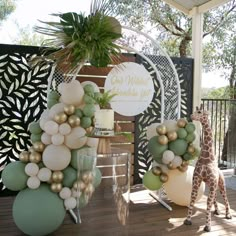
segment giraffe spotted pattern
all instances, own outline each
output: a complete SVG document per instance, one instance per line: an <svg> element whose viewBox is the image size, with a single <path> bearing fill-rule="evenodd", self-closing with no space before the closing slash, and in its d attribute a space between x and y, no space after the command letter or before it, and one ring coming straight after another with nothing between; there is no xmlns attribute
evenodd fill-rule
<svg viewBox="0 0 236 236"><path fill-rule="evenodd" d="M186 220L184 222L185 225L190 225L192 224L191 220L194 204L197 198L198 190L203 180L209 188L209 192L207 202L206 220L206 224L203 230L208 232L211 231L211 209L213 204L215 208L214 213L218 215L219 211L217 203L216 198L217 189L219 188L221 194L224 200L225 205L226 213L225 212L226 219L231 219L232 217L230 213L230 208L226 193L225 181L223 174L218 167L218 162L214 155L213 146L213 137L211 128L209 122L208 116L208 112L202 110L197 108L196 112L191 115L192 120L200 121L202 125L203 133L203 139L201 147L201 154L195 166L195 169L193 175L193 183L192 188L191 199Z"/></svg>

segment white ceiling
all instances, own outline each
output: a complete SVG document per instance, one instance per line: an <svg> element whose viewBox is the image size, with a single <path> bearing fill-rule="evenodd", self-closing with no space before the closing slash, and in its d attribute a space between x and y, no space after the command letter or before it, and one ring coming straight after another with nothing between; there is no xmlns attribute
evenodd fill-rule
<svg viewBox="0 0 236 236"><path fill-rule="evenodd" d="M231 0L162 0L165 2L188 15L192 15L194 10L195 12L197 8L198 13L203 13L212 9L229 1Z"/></svg>

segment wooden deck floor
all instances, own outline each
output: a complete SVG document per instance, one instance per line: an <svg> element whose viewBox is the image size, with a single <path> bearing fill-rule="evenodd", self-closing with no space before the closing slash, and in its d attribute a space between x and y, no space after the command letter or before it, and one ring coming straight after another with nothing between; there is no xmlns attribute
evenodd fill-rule
<svg viewBox="0 0 236 236"><path fill-rule="evenodd" d="M72 236L77 235L88 236L100 236L98 235L107 236L121 236L125 235L140 236L193 236L204 235L211 236L236 235L236 191L231 189L227 189L228 196L231 206L231 210L233 217L230 221L224 218L224 207L220 196L218 200L220 208L223 213L219 216L212 216L212 231L208 233L204 232L203 231L205 220L206 196L204 195L200 201L196 205L193 218L193 226L187 226L182 224L186 216L187 208L175 205L174 203L168 202L173 209L173 211L169 211L157 202L153 201L147 193L147 191L137 191L137 188L130 196L131 200L129 206L129 216L127 219L123 217L126 209L124 204L121 204L119 212L109 201L94 200L81 212L82 224L75 224L69 214L67 214L63 224L57 231L52 234L54 236ZM25 235L20 232L13 222L11 211L12 203L14 199L13 197L2 197L0 200L0 236L20 236ZM120 222L118 219L118 215L121 220ZM125 225L120 224L122 221Z"/></svg>

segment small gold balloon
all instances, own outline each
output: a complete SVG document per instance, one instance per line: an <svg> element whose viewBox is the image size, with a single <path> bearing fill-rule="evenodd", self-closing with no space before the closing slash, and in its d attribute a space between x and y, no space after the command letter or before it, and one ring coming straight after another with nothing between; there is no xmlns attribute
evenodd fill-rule
<svg viewBox="0 0 236 236"><path fill-rule="evenodd" d="M40 141L36 142L33 144L33 146L34 150L38 152L43 152L45 148L45 145Z"/></svg>
<svg viewBox="0 0 236 236"><path fill-rule="evenodd" d="M159 135L163 135L166 134L167 130L167 129L165 125L159 125L156 127L156 131Z"/></svg>
<svg viewBox="0 0 236 236"><path fill-rule="evenodd" d="M186 172L188 168L188 165L184 166L182 165L178 167L178 170L182 172Z"/></svg>
<svg viewBox="0 0 236 236"><path fill-rule="evenodd" d="M19 160L22 162L26 163L29 162L29 157L30 153L26 151L22 151L19 156Z"/></svg>
<svg viewBox="0 0 236 236"><path fill-rule="evenodd" d="M93 179L93 173L91 171L87 171L82 174L82 179L85 183L86 184L91 183Z"/></svg>
<svg viewBox="0 0 236 236"><path fill-rule="evenodd" d="M167 182L169 178L167 174L166 173L162 173L161 172L160 177L161 182L166 183Z"/></svg>
<svg viewBox="0 0 236 236"><path fill-rule="evenodd" d="M33 146L32 146L27 150L30 152L35 152L35 150Z"/></svg>
<svg viewBox="0 0 236 236"><path fill-rule="evenodd" d="M195 148L191 145L192 146L189 146L187 150L189 152L187 153L193 154L195 152Z"/></svg>
<svg viewBox="0 0 236 236"><path fill-rule="evenodd" d="M56 183L58 183L62 182L64 176L63 172L59 171L54 171L52 174L52 181Z"/></svg>
<svg viewBox="0 0 236 236"><path fill-rule="evenodd" d="M40 153L35 151L32 151L29 156L29 158L30 162L38 164L36 163L39 163L41 161L42 157Z"/></svg>
<svg viewBox="0 0 236 236"><path fill-rule="evenodd" d="M75 127L80 125L80 118L75 115L71 115L68 119L68 123L69 123L71 127Z"/></svg>
<svg viewBox="0 0 236 236"><path fill-rule="evenodd" d="M74 182L73 187L75 190L79 190L82 191L86 188L86 184L81 180L78 180Z"/></svg>
<svg viewBox="0 0 236 236"><path fill-rule="evenodd" d="M180 118L177 122L178 127L182 128L186 126L187 122L187 120L183 118Z"/></svg>
<svg viewBox="0 0 236 236"><path fill-rule="evenodd" d="M62 123L66 122L67 119L67 115L63 112L59 113L54 116L54 122L55 120L58 124L62 124Z"/></svg>
<svg viewBox="0 0 236 236"><path fill-rule="evenodd" d="M162 172L161 168L158 166L156 166L152 168L152 173L157 176L159 176Z"/></svg>
<svg viewBox="0 0 236 236"><path fill-rule="evenodd" d="M61 191L62 189L62 184L60 183L52 183L51 186L50 185L52 191L57 193Z"/></svg>
<svg viewBox="0 0 236 236"><path fill-rule="evenodd" d="M91 134L92 133L94 128L92 126L87 128L86 129L87 134Z"/></svg>
<svg viewBox="0 0 236 236"><path fill-rule="evenodd" d="M73 105L66 105L64 108L64 112L68 115L70 115L74 114L75 110L75 106Z"/></svg>
<svg viewBox="0 0 236 236"><path fill-rule="evenodd" d="M189 161L183 160L182 164L180 165L184 166L188 166L189 165Z"/></svg>
<svg viewBox="0 0 236 236"><path fill-rule="evenodd" d="M84 192L84 194L88 196L89 197L91 197L93 192L94 192L94 188L93 184L88 184L85 189Z"/></svg>
<svg viewBox="0 0 236 236"><path fill-rule="evenodd" d="M174 164L173 166L172 162L171 162L167 165L168 169L172 170L175 169Z"/></svg>
<svg viewBox="0 0 236 236"><path fill-rule="evenodd" d="M173 141L177 139L177 135L176 131L169 131L168 133L167 131L167 136L169 140L169 141Z"/></svg>
<svg viewBox="0 0 236 236"><path fill-rule="evenodd" d="M162 136L158 136L158 142L162 145L166 145L168 143L168 139L166 135L160 135Z"/></svg>

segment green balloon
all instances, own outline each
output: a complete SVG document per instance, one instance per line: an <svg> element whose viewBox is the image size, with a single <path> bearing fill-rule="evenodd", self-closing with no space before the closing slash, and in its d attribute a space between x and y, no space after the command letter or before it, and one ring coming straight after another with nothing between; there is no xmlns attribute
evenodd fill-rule
<svg viewBox="0 0 236 236"><path fill-rule="evenodd" d="M77 177L77 170L76 170L70 166L69 166L62 171L64 175L63 182L62 182L64 187L68 187L70 188L72 187L74 182L76 181Z"/></svg>
<svg viewBox="0 0 236 236"><path fill-rule="evenodd" d="M165 150L166 151L168 147L168 145L163 145L158 142L158 136L153 136L155 137L152 137L149 141L147 146L149 151L152 155L154 160L158 162L158 163L162 163L162 156Z"/></svg>
<svg viewBox="0 0 236 236"><path fill-rule="evenodd" d="M190 133L186 136L185 140L189 143L193 142L194 141L196 137L195 133Z"/></svg>
<svg viewBox="0 0 236 236"><path fill-rule="evenodd" d="M81 118L81 124L80 122L81 127L85 129L91 126L92 122L91 118L89 117L84 116L84 117Z"/></svg>
<svg viewBox="0 0 236 236"><path fill-rule="evenodd" d="M186 137L188 133L187 132L185 129L186 128L180 128L175 132L177 132L178 138L182 139Z"/></svg>
<svg viewBox="0 0 236 236"><path fill-rule="evenodd" d="M18 193L13 204L13 218L18 228L26 234L33 236L40 236L47 235L55 231L63 222L65 215L66 211L64 207L63 201L58 195L50 190L49 185L43 184L38 188L34 190L28 188Z"/></svg>
<svg viewBox="0 0 236 236"><path fill-rule="evenodd" d="M4 169L2 173L2 181L5 186L10 190L14 191L18 191L22 190L27 187L27 183L28 177L25 173L25 166L27 165L19 161L15 161L8 164Z"/></svg>
<svg viewBox="0 0 236 236"><path fill-rule="evenodd" d="M94 95L95 100L98 100L102 98L102 93L98 92L95 92Z"/></svg>
<svg viewBox="0 0 236 236"><path fill-rule="evenodd" d="M90 95L93 94L94 94L94 86L91 84L86 84L83 88L85 93Z"/></svg>
<svg viewBox="0 0 236 236"><path fill-rule="evenodd" d="M49 99L53 100L57 100L58 101L60 97L60 95L57 91L53 90L55 91L51 91L48 96Z"/></svg>
<svg viewBox="0 0 236 236"><path fill-rule="evenodd" d="M47 106L49 109L53 106L58 103L58 100L54 99L48 99L47 104Z"/></svg>
<svg viewBox="0 0 236 236"><path fill-rule="evenodd" d="M95 159L94 158L96 157L90 156L78 156L78 150L80 149L75 149L71 151L71 163L70 163L73 168L78 169L78 164L81 171L91 170L89 171L93 170L94 166Z"/></svg>
<svg viewBox="0 0 236 236"><path fill-rule="evenodd" d="M74 113L77 117L82 118L83 114L82 110L79 108L78 107L75 111L75 113Z"/></svg>
<svg viewBox="0 0 236 236"><path fill-rule="evenodd" d="M189 160L193 160L194 158L194 156L189 153L185 153L183 156L184 160L189 161Z"/></svg>
<svg viewBox="0 0 236 236"><path fill-rule="evenodd" d="M185 127L186 131L189 133L193 133L194 132L196 128L194 124L195 123L189 122Z"/></svg>
<svg viewBox="0 0 236 236"><path fill-rule="evenodd" d="M95 111L95 107L94 104L86 104L83 109L83 113L86 117L90 117L94 116Z"/></svg>
<svg viewBox="0 0 236 236"><path fill-rule="evenodd" d="M94 176L93 181L92 183L95 188L99 186L102 180L102 174L99 168L97 167L95 167L93 171Z"/></svg>
<svg viewBox="0 0 236 236"><path fill-rule="evenodd" d="M81 208L85 207L88 203L88 198L84 195L86 194L81 194L79 198L79 202L78 207Z"/></svg>
<svg viewBox="0 0 236 236"><path fill-rule="evenodd" d="M186 141L183 139L176 139L176 140L169 143L169 150L173 151L175 155L181 156L182 155L185 153L188 145Z"/></svg>
<svg viewBox="0 0 236 236"><path fill-rule="evenodd" d="M148 189L153 191L156 190L160 189L163 183L161 182L160 177L153 174L152 171L147 171L144 175L142 181L143 181L143 185Z"/></svg>
<svg viewBox="0 0 236 236"><path fill-rule="evenodd" d="M39 124L39 122L33 122L29 124L29 131L33 134L41 134L42 132L42 130Z"/></svg>
<svg viewBox="0 0 236 236"><path fill-rule="evenodd" d="M83 101L87 104L94 104L95 102L96 101L92 98L94 97L89 96L88 94L84 94L83 99Z"/></svg>
<svg viewBox="0 0 236 236"><path fill-rule="evenodd" d="M33 132L30 137L32 143L34 143L40 141L41 141L41 139L42 133L37 134L33 134Z"/></svg>

